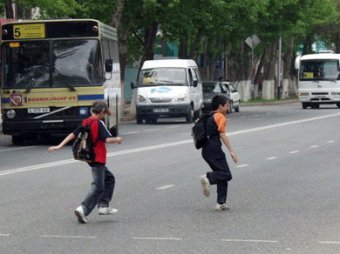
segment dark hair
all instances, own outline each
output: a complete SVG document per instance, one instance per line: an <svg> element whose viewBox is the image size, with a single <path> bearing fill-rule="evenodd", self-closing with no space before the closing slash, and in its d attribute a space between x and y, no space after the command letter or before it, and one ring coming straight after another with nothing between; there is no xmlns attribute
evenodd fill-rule
<svg viewBox="0 0 340 254"><path fill-rule="evenodd" d="M92 111L94 114L98 114L104 111L105 112L106 112L108 111L108 107L106 103L103 101L95 101L92 105Z"/></svg>
<svg viewBox="0 0 340 254"><path fill-rule="evenodd" d="M217 110L219 106L220 105L224 106L227 102L227 98L225 96L221 95L216 95L212 98L211 105L212 110Z"/></svg>

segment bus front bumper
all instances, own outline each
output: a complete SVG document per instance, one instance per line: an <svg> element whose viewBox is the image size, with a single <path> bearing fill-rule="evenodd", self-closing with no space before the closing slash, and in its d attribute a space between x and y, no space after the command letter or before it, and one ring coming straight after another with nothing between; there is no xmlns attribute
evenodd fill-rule
<svg viewBox="0 0 340 254"><path fill-rule="evenodd" d="M22 120L23 121L8 120L4 119L2 123L2 130L3 134L10 135L19 135L32 133L37 134L67 134L71 132L75 129L80 126L81 119L54 120L36 120L32 121L32 120L28 121Z"/></svg>

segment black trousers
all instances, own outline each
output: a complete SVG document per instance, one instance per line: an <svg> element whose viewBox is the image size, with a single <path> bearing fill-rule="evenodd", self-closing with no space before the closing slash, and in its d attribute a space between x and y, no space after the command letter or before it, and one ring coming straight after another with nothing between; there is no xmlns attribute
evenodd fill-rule
<svg viewBox="0 0 340 254"><path fill-rule="evenodd" d="M207 177L211 185L217 185L217 203L222 204L226 202L227 201L228 183L232 178L232 177L226 158L225 154L221 151L213 154L203 150L202 155L204 159L208 164L212 170L212 172L207 172Z"/></svg>

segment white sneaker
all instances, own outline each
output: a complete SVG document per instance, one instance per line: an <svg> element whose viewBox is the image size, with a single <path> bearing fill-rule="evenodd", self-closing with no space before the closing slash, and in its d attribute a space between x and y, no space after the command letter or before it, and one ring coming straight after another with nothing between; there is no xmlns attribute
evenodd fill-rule
<svg viewBox="0 0 340 254"><path fill-rule="evenodd" d="M220 211L229 210L230 208L225 204L227 203L219 204L217 202L215 209L215 211Z"/></svg>
<svg viewBox="0 0 340 254"><path fill-rule="evenodd" d="M101 215L105 215L114 214L118 212L118 210L114 208L108 207L100 207L98 210L98 214Z"/></svg>
<svg viewBox="0 0 340 254"><path fill-rule="evenodd" d="M74 212L78 219L78 222L84 224L85 224L87 223L87 219L84 213L84 210L82 206L80 206L76 208Z"/></svg>
<svg viewBox="0 0 340 254"><path fill-rule="evenodd" d="M210 188L210 184L209 180L206 175L202 175L200 178L201 183L203 191L203 194L207 197L209 197L210 193L209 186Z"/></svg>

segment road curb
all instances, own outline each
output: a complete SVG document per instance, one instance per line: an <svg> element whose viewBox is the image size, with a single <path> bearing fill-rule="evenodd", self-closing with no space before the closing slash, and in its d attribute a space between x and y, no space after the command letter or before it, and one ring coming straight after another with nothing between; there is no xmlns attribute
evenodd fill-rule
<svg viewBox="0 0 340 254"><path fill-rule="evenodd" d="M274 105L279 105L295 103L299 102L299 100L297 99L290 99L288 100L283 100L271 101L265 102L267 101L261 102L241 102L240 106L257 106Z"/></svg>

